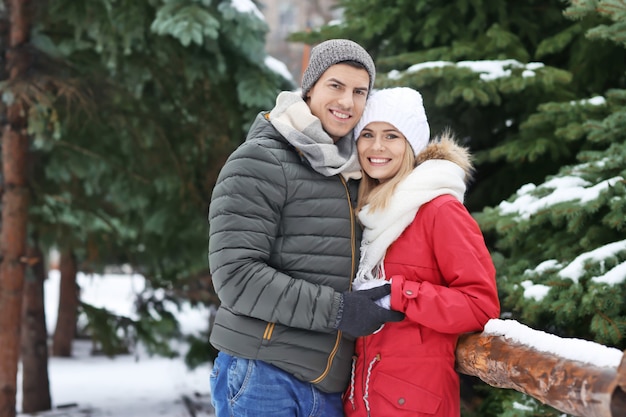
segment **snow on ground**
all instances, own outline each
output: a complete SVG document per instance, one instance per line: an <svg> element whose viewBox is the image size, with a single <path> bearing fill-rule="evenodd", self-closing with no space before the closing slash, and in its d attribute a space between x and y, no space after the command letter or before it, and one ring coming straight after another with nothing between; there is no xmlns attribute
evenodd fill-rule
<svg viewBox="0 0 626 417"><path fill-rule="evenodd" d="M150 355L140 351L132 355L122 355L112 358L90 355L91 345L89 341L79 340L74 343L74 356L70 358L49 358L49 377L53 411L36 414L41 417L157 417L214 416L210 403L209 380L210 366L206 365L191 371L186 368L182 358L170 359ZM132 303L135 292L143 288L143 278L136 275L110 275L104 276L79 274L77 278L83 299L96 306L106 308L120 314L132 314ZM51 271L45 286L46 320L50 334L54 331L58 304L59 271ZM208 320L208 310L184 308L178 315L182 328L188 331L194 329L204 329ZM17 397L18 417L31 416L22 412L21 389ZM22 375L18 375L18 391L20 384Z"/></svg>

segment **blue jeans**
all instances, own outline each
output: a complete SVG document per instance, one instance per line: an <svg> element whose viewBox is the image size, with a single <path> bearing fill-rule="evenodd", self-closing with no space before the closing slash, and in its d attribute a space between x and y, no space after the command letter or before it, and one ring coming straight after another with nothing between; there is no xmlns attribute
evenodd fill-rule
<svg viewBox="0 0 626 417"><path fill-rule="evenodd" d="M312 384L298 380L292 375L263 361L244 359L219 352L214 364L210 377L211 399L217 417L343 417L341 393L332 394L321 392Z"/></svg>

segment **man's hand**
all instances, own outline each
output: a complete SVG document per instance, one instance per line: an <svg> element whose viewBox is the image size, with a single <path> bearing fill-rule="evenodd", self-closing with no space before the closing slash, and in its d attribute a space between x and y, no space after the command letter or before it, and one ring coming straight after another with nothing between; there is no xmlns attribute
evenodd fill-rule
<svg viewBox="0 0 626 417"><path fill-rule="evenodd" d="M342 304L339 311L336 323L336 328L355 337L363 336L371 334L387 322L396 322L404 320L404 314L393 310L388 310L377 305L375 301L388 295L391 293L391 285L387 284L367 290L347 292L342 292Z"/></svg>

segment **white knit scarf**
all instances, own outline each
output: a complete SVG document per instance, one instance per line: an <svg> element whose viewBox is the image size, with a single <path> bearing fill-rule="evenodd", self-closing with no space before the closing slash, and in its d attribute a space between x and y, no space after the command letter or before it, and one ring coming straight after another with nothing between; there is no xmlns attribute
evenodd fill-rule
<svg viewBox="0 0 626 417"><path fill-rule="evenodd" d="M270 122L286 139L293 146L298 149L314 170L325 176L332 176L340 173L347 177L360 178L360 167L352 131L347 135L341 138L336 142L325 132L319 119L312 114L307 104L300 95L292 92L281 92L277 98L275 108L270 111Z"/></svg>
<svg viewBox="0 0 626 417"><path fill-rule="evenodd" d="M422 205L441 195L450 194L462 203L466 187L464 180L465 176L463 169L453 162L446 160L427 160L419 165L401 182L397 186L388 204L385 209L370 212L368 204L359 212L359 218L364 227L359 268L354 283L356 287L371 279L385 278L382 263L388 247L399 237L406 227L410 225Z"/></svg>

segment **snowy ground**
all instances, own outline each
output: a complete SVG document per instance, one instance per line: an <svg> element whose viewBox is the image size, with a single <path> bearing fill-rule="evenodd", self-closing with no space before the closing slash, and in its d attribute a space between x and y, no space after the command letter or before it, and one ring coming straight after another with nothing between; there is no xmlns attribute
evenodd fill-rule
<svg viewBox="0 0 626 417"><path fill-rule="evenodd" d="M168 359L160 357L153 357L141 352L134 355L124 355L111 358L90 355L91 345L89 341L75 341L73 358L50 358L49 367L50 388L53 405L53 411L35 414L41 417L100 417L104 416L121 417L184 417L188 416L205 417L214 415L210 403L209 380L210 366L205 366L189 371L181 359ZM143 279L138 276L109 275L104 277L79 275L78 279L83 299L91 304L107 308L121 314L132 313L133 293L143 286ZM58 298L58 272L52 271L45 287L46 299L46 317L50 333L54 328ZM185 331L206 328L208 311L184 309L178 316ZM18 417L31 416L20 412L22 406L21 391L17 398ZM22 376L18 374L18 388Z"/></svg>

